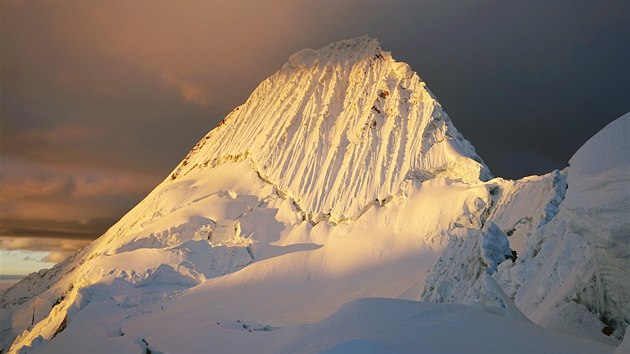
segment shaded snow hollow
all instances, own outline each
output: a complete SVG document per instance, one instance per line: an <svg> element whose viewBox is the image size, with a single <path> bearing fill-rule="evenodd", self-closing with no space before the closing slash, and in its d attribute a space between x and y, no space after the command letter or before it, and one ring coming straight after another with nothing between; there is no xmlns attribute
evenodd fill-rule
<svg viewBox="0 0 630 354"><path fill-rule="evenodd" d="M627 114L588 142L574 157L568 170L511 181L492 177L472 146L461 136L420 78L406 64L395 61L374 39L363 37L334 43L321 49L299 51L194 147L172 174L98 240L50 270L37 272L5 291L0 299L0 348L10 353L131 352L173 353L186 352L446 352L612 352L628 322L628 258L627 193ZM436 302L457 302L473 306L417 302L421 298ZM616 331L611 338L600 333L604 325ZM502 345L497 338L510 338L517 347ZM608 162L599 160L601 154L609 154Z"/></svg>

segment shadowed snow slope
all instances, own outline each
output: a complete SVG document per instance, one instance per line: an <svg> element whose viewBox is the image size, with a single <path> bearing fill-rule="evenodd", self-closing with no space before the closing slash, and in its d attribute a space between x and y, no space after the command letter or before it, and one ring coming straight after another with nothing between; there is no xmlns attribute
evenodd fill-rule
<svg viewBox="0 0 630 354"><path fill-rule="evenodd" d="M505 230L513 249L518 249L517 261L505 260L491 276L525 315L538 324L570 332L583 331L603 337L602 331L621 339L630 319L630 194L630 114L626 114L610 124L588 141L572 158L566 172L554 172L542 177L526 178L519 181L498 181L494 207L489 219ZM427 300L476 304L495 313L505 312L501 307L487 303L488 298L498 298L494 290L487 288L480 271L485 269L480 244L481 233L470 238L453 240L436 263L427 281L423 296Z"/></svg>
<svg viewBox="0 0 630 354"><path fill-rule="evenodd" d="M405 308L449 328L453 317L474 326L520 331L529 336L544 330L530 323L523 313L539 321L540 302L527 303L535 295L520 296L534 282L528 273L508 273L536 256L530 250L540 246L535 241L561 217L567 173L557 171L545 176L513 181L492 178L486 166L456 129L420 78L404 63L398 63L372 39L363 37L334 43L319 50L305 50L293 55L279 71L261 83L248 100L199 142L177 168L139 204L96 241L52 269L34 273L1 294L0 303L0 348L10 353L133 352L171 353L188 352L257 352L342 350L407 351L411 348L391 331L389 340L370 335L376 327L349 326L338 334L336 343L304 341L300 334L327 330L325 323L348 317L348 309L375 304L373 316L392 313L391 323ZM623 317L610 317L611 308L627 314L627 287L613 283L626 259L623 252L611 256L604 252L594 260L607 259L600 292L589 292L587 314L601 313L623 325ZM424 287L424 296L435 301L455 301L477 304L502 318L468 307L379 300L355 303L333 316L344 303L368 296L419 300ZM526 348L571 351L568 338L550 331ZM588 249L619 239L612 235L586 236ZM472 352L490 349L485 332L467 345ZM582 347L610 353L615 347L590 341ZM511 269L505 261L516 248L520 257ZM400 321L401 326L420 326L420 317ZM453 330L452 336L463 335L461 325ZM541 291L544 296L555 289L553 284ZM435 288L426 290L425 279L433 266L427 282ZM443 351L455 347L446 342Z"/></svg>
<svg viewBox="0 0 630 354"><path fill-rule="evenodd" d="M594 266L593 277L581 294L585 304L606 316L611 321L630 323L630 152L628 148L630 141L630 112L610 124L586 143L571 159L568 180L569 187L561 216L567 219L567 232L582 236L591 249Z"/></svg>
<svg viewBox="0 0 630 354"><path fill-rule="evenodd" d="M422 302L386 299L371 298L358 300L344 305L338 312L307 331L284 349L288 353L460 353L608 353L610 348L601 344L571 336L555 334L527 322L508 320L471 307L457 304L438 304ZM352 328L348 330L339 329Z"/></svg>
<svg viewBox="0 0 630 354"><path fill-rule="evenodd" d="M615 336L621 337L630 320L630 212L630 114L626 114L608 125L581 147L571 159L567 174L567 186L566 195L553 219L536 230L528 241L528 247L522 258L514 265L506 264L495 276L528 317L545 326L560 328L589 328L596 332L604 327L616 329Z"/></svg>

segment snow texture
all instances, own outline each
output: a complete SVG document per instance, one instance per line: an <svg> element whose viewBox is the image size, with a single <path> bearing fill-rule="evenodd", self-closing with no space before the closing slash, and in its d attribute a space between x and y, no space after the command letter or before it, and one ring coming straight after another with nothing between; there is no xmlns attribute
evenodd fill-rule
<svg viewBox="0 0 630 354"><path fill-rule="evenodd" d="M363 352L386 353L571 353L603 353L611 351L606 345L567 335L553 334L529 322L511 320L459 304L442 304L388 299L371 298L353 301L340 308L335 314L309 329L296 340L286 347L280 352L299 353L359 353Z"/></svg>
<svg viewBox="0 0 630 354"><path fill-rule="evenodd" d="M236 108L224 119L223 124L203 138L172 174L175 179L198 169L214 166L231 157L252 159L257 171L298 204L309 220L340 220L357 218L363 209L375 200L385 200L399 193L404 180L423 176L450 175L469 180L488 179L490 174L470 143L463 138L424 83L405 63L396 62L388 52L382 50L378 41L367 36L335 43L319 50L306 49L291 56L288 63L257 87L245 104Z"/></svg>
<svg viewBox="0 0 630 354"><path fill-rule="evenodd" d="M553 323L558 326L558 318L575 318L575 309L580 308L584 318L587 310L600 316L599 330L608 327L616 328L614 336L621 337L630 320L630 221L630 155L627 150L630 139L630 114L626 114L610 124L592 138L571 158L568 170L566 195L555 218L538 229L529 242L528 250L513 267L500 268L496 278L516 300L516 304L535 322L545 325ZM574 321L566 321L564 326L572 326Z"/></svg>
<svg viewBox="0 0 630 354"><path fill-rule="evenodd" d="M494 192L496 201L488 219L506 230L511 246L514 239L518 245L516 262L505 260L495 269L476 255L477 234L470 230L466 238L454 238L434 266L426 282L423 298L432 301L476 303L488 287L476 281L484 268L492 274L492 278L526 316L540 325L565 331L587 333L601 339L607 331L615 337L622 338L624 330L630 322L630 274L630 226L628 217L630 210L630 156L627 149L630 138L630 114L626 114L610 124L586 143L570 160L570 167L564 172L555 171L542 177L530 177L517 181L491 180L498 184ZM485 302L482 307L496 313L492 306ZM493 241L494 246L500 246L502 242Z"/></svg>
<svg viewBox="0 0 630 354"><path fill-rule="evenodd" d="M486 166L457 130L420 78L406 64L395 61L373 38L361 37L298 52L202 140L161 184L99 239L51 269L33 273L0 294L0 348L8 353L109 352L392 352L612 352L628 322L628 206L627 115L589 141L572 159L570 169L514 181L492 178ZM473 306L418 302L419 297L436 302L457 302ZM616 331L611 338L600 333L604 325ZM589 334L582 339L571 336L571 330ZM610 157L590 166L602 153Z"/></svg>

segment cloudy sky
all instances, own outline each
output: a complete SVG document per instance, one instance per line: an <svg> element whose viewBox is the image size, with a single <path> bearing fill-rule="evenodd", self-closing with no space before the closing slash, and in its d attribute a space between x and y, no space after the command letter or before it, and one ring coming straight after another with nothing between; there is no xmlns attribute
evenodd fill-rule
<svg viewBox="0 0 630 354"><path fill-rule="evenodd" d="M338 40L367 34L378 38L397 60L408 62L428 84L462 133L471 141L496 176L515 178L563 168L575 150L606 124L630 110L630 2L442 1L438 2L244 1L218 2L67 2L1 1L0 12L0 274L23 274L51 265L104 232L162 180L196 142L238 104L243 103L258 83L282 66L290 54L306 47L317 48Z"/></svg>

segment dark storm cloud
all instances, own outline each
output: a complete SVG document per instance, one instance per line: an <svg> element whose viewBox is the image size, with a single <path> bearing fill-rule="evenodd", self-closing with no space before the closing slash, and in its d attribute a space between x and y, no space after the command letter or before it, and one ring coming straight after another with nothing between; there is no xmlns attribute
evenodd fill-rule
<svg viewBox="0 0 630 354"><path fill-rule="evenodd" d="M588 139L608 123L630 110L630 2L488 2L458 2L415 3L412 7L391 4L372 20L356 20L360 31L378 34L384 45L399 60L408 62L423 78L453 119L455 124L473 144L495 175L512 178L545 173L551 169L565 167L573 153ZM381 4L374 4L371 12L376 13Z"/></svg>
<svg viewBox="0 0 630 354"><path fill-rule="evenodd" d="M279 68L290 54L305 47L318 48L331 42L365 34L377 37L397 60L407 62L427 82L457 126L472 143L496 176L514 178L564 167L575 150L602 127L630 109L630 4L626 2L320 2L95 3L91 2L53 3L1 2L0 116L0 225L6 236L30 236L35 246L39 237L54 237L65 240L96 237L161 181L201 136L217 124L233 107L245 101L256 85ZM26 241L16 242L2 244L17 248ZM66 242L68 251L80 243Z"/></svg>
<svg viewBox="0 0 630 354"><path fill-rule="evenodd" d="M67 3L43 5L34 3L4 4L2 38L3 154L23 155L27 158L61 163L97 165L167 172L164 166L173 167L191 146L236 105L242 103L257 84L279 67L306 36L295 33L296 29L309 26L309 21L302 22L307 14L298 3L277 6L273 3L229 3L165 4ZM34 136L65 127L92 131L91 144L84 141L33 141ZM327 21L313 21L324 27L338 16L331 15ZM323 11L313 8L315 14ZM326 33L321 27L317 33Z"/></svg>

